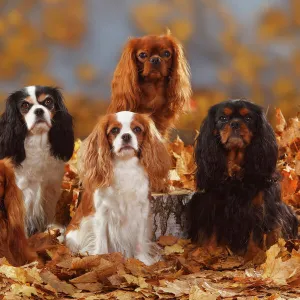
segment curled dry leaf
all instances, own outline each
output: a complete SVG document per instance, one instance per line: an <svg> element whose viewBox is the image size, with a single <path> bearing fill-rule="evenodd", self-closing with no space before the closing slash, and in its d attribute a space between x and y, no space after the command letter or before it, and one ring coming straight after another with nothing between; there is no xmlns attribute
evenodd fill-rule
<svg viewBox="0 0 300 300"><path fill-rule="evenodd" d="M160 236L160 237L157 242L159 245L164 246L171 246L175 244L178 240L178 238L173 236Z"/></svg>
<svg viewBox="0 0 300 300"><path fill-rule="evenodd" d="M285 129L287 125L286 121L280 109L278 107L276 110L276 132L279 134L283 133L283 132Z"/></svg>
<svg viewBox="0 0 300 300"><path fill-rule="evenodd" d="M173 169L170 173L170 183L174 188L188 189L192 190L194 187L194 178L193 174L195 170L194 154L193 146L189 145L185 146L182 140L177 136L174 142L169 144L169 152L171 156L173 163Z"/></svg>
<svg viewBox="0 0 300 300"><path fill-rule="evenodd" d="M300 280L300 251L292 250L291 255L287 260L283 260L283 259L279 254L283 251L287 251L285 247L280 247L280 245L276 244L266 251L267 257L266 262L262 266L264 272L263 274L263 278L268 278L272 280L276 285L286 285L289 283Z"/></svg>

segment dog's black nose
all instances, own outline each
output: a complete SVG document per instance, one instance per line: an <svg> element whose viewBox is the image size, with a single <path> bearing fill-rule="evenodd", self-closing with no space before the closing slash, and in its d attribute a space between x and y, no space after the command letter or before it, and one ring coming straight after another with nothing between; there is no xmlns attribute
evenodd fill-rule
<svg viewBox="0 0 300 300"><path fill-rule="evenodd" d="M123 134L122 137L121 137L124 142L128 143L131 139L131 135L129 134Z"/></svg>
<svg viewBox="0 0 300 300"><path fill-rule="evenodd" d="M159 64L160 62L161 61L159 57L152 57L150 60L151 63L155 65Z"/></svg>
<svg viewBox="0 0 300 300"><path fill-rule="evenodd" d="M40 116L38 117L43 116L44 112L44 110L40 108L37 108L34 112L36 116Z"/></svg>
<svg viewBox="0 0 300 300"><path fill-rule="evenodd" d="M232 129L239 129L240 125L240 123L236 121L233 121L233 123L232 121L230 125Z"/></svg>

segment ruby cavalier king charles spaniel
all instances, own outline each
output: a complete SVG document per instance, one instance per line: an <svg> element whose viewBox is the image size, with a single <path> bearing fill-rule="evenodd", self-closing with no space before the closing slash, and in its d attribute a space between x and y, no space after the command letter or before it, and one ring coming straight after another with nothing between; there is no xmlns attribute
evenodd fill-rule
<svg viewBox="0 0 300 300"><path fill-rule="evenodd" d="M10 264L17 266L23 265L29 262L31 262L37 259L37 254L29 246L26 238L24 225L25 219L25 208L21 190L17 186L15 180L15 176L12 164L9 159L0 160L0 257L6 257Z"/></svg>
<svg viewBox="0 0 300 300"><path fill-rule="evenodd" d="M115 113L103 117L96 126L88 138L84 142L79 157L79 172L85 189L79 206L66 232L66 244L74 252L93 255L114 252L121 252L126 257L134 257L148 264L154 263L155 259L152 254L152 246L150 242L151 229L150 214L150 188L157 190L164 186L171 166L171 162L168 152L161 136L157 130L153 122L148 116L127 111Z"/></svg>
<svg viewBox="0 0 300 300"><path fill-rule="evenodd" d="M261 108L253 103L238 99L224 102L211 107L206 118L203 123L196 143L195 154L197 169L196 178L198 191L193 195L190 204L190 218L191 222L190 235L193 241L209 247L225 245L235 252L251 256L259 249L270 246L276 242L279 237L290 239L297 237L297 219L291 208L282 202L280 189L279 174L276 170L276 166L278 155L278 148L273 130Z"/></svg>
<svg viewBox="0 0 300 300"><path fill-rule="evenodd" d="M189 104L191 93L190 75L189 66L184 54L181 44L173 37L169 34L160 36L146 36L139 38L131 38L126 44L113 76L112 85L112 100L108 112L113 113L126 110L141 113L146 113L150 115L159 131L164 136L166 136L175 119L180 115Z"/></svg>

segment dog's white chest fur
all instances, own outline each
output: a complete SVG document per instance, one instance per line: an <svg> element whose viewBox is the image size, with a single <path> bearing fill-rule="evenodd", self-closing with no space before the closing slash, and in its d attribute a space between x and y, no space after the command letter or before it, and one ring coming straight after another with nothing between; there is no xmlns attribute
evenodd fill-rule
<svg viewBox="0 0 300 300"><path fill-rule="evenodd" d="M48 133L44 133L39 135L30 135L25 139L24 144L26 155L25 159L20 166L16 168L16 177L18 187L22 190L26 209L26 222L27 232L30 234L36 230L41 231L45 230L48 224L54 221L56 204L60 195L61 189L61 183L64 171L64 162L53 157L50 152L51 147L48 140Z"/></svg>
<svg viewBox="0 0 300 300"><path fill-rule="evenodd" d="M150 208L148 196L149 190L149 181L145 171L139 162L138 158L134 157L128 160L118 160L114 162L114 180L112 186L102 189L98 189L94 192L93 199L94 206L96 211L94 215L83 218L81 222L78 230L70 231L67 235L67 245L75 252L94 254L98 254L112 252L121 252L127 257L136 257L148 264L152 262L148 255L149 251L149 236L151 229L149 225L149 210Z"/></svg>

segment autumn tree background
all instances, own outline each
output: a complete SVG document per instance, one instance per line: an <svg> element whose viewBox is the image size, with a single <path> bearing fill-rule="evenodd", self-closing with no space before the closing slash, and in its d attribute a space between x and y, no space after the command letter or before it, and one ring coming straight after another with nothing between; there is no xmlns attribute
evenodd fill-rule
<svg viewBox="0 0 300 300"><path fill-rule="evenodd" d="M167 27L184 44L192 73L193 97L191 101L191 112L182 117L177 125L183 136L198 128L210 105L229 98L245 97L264 106L271 122L275 114L274 107L280 107L286 117L293 117L299 111L300 99L300 0L243 1L239 0L124 0L42 0L0 0L0 102L2 111L7 94L23 86L35 84L56 85L63 88L68 107L75 118L77 136L82 138L89 134L99 115L104 114L109 103L111 78L124 44L129 36L140 36L146 34L160 34L165 32Z"/></svg>

